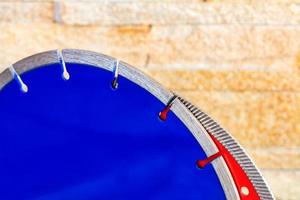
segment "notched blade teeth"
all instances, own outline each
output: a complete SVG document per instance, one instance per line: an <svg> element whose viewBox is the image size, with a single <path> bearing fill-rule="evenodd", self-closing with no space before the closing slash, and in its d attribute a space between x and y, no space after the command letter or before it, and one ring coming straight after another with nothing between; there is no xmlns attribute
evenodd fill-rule
<svg viewBox="0 0 300 200"><path fill-rule="evenodd" d="M231 154L236 160L245 172L251 181L259 195L262 200L271 200L275 199L260 173L251 160L238 143L234 140L232 136L228 133L216 122L205 113L181 97L178 98L194 116L206 130L210 132Z"/></svg>

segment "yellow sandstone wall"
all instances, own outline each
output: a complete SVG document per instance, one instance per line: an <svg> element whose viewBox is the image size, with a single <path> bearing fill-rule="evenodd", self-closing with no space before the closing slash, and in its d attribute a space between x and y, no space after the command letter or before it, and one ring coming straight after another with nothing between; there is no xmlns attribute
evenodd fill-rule
<svg viewBox="0 0 300 200"><path fill-rule="evenodd" d="M42 51L59 48L76 48L92 50L119 58L139 68L170 89L180 94L206 111L234 135L263 171L278 199L300 199L300 67L300 0L170 0L85 0L76 1L26 0L2 1L0 3L0 72L9 64L23 57Z"/></svg>

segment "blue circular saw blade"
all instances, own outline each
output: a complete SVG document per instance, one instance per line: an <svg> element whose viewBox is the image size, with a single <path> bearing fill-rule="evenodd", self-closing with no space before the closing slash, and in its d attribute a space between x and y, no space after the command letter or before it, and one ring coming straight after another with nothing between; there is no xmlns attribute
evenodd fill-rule
<svg viewBox="0 0 300 200"><path fill-rule="evenodd" d="M208 165L205 169L198 169L195 164L195 160L207 158L204 151L188 129L171 111L166 122L162 122L158 117L158 113L166 106L155 97L138 85L121 76L117 79L119 83L117 91L111 88L113 73L100 68L81 64L67 64L71 80L65 81L61 76L61 68L59 64L53 64L37 68L22 74L22 80L27 84L29 91L25 93L20 92L17 82L13 80L4 87L0 92L0 199L7 200L33 200L68 199L72 200L127 199L176 200L225 199L225 195L219 180L212 166Z"/></svg>

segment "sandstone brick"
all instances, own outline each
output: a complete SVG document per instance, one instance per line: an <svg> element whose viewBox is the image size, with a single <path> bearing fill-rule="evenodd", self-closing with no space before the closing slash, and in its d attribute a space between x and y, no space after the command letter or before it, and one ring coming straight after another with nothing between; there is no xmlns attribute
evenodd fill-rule
<svg viewBox="0 0 300 200"><path fill-rule="evenodd" d="M206 1L174 1L123 1L119 2L113 1L91 2L77 2L63 1L64 10L62 13L63 22L67 24L86 25L92 24L109 25L121 25L144 24L164 25L177 24L246 24L291 25L297 25L300 21L300 5L293 3L278 3L262 2L250 3L244 2L222 3L214 1L204 2Z"/></svg>
<svg viewBox="0 0 300 200"><path fill-rule="evenodd" d="M222 71L212 70L214 71L206 70L152 70L146 69L145 72L166 87L174 91L179 90L192 90L215 91L251 91L255 92L262 91L275 91L279 92L286 91L293 91L297 92L300 91L300 78L299 73L290 72L270 71L260 70L262 71L250 71L238 70Z"/></svg>
<svg viewBox="0 0 300 200"><path fill-rule="evenodd" d="M4 1L0 2L0 21L3 22L25 23L32 22L51 22L53 19L53 6L51 2L25 2L11 1L3 2Z"/></svg>
<svg viewBox="0 0 300 200"><path fill-rule="evenodd" d="M234 135L241 144L247 148L261 148L284 147L295 148L300 146L300 128L299 124L300 108L300 93L286 92L276 93L278 92L219 92L192 91L178 91L179 94L192 102L210 115L219 122L226 129L233 135Z"/></svg>
<svg viewBox="0 0 300 200"><path fill-rule="evenodd" d="M277 27L259 26L255 27L251 26L237 26L233 25L219 26L190 26L153 26L151 33L150 51L150 59L148 67L153 68L160 68L163 64L164 68L205 69L227 70L229 69L254 70L260 69L291 70L297 69L299 65L297 57L299 57L300 40L298 37L300 29L296 27Z"/></svg>
<svg viewBox="0 0 300 200"><path fill-rule="evenodd" d="M163 70L168 69L183 69L187 70L191 69L222 70L258 70L277 71L293 73L298 73L300 66L300 28L294 27L274 27L260 26L256 27L246 26L192 26L188 25L180 26L150 26L146 25L136 26L110 26L106 27L96 26L67 26L59 24L49 23L32 23L24 24L0 23L1 33L0 32L1 46L0 65L5 65L20 58L37 52L55 48L78 48L92 50L111 55L119 58L138 67Z"/></svg>

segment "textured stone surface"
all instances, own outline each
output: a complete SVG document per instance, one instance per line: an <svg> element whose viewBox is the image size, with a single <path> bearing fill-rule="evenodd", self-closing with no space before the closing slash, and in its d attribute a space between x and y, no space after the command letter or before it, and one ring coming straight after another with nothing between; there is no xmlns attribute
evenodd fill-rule
<svg viewBox="0 0 300 200"><path fill-rule="evenodd" d="M218 70L227 69L255 70L259 69L278 70L292 70L298 67L300 47L298 36L300 29L296 27L287 27L259 26L255 27L251 26L244 26L228 25L217 26L213 25L209 26L188 26L153 26L151 33L150 52L150 60L148 66L152 68L161 68L161 64L166 68L173 68L177 67L186 69L191 68L193 69L206 68Z"/></svg>
<svg viewBox="0 0 300 200"><path fill-rule="evenodd" d="M253 160L254 160L257 166L261 169L295 169L299 168L300 164L300 148L298 147L293 148L289 147L282 147L264 148L263 146L260 148L248 148L246 147L245 149Z"/></svg>
<svg viewBox="0 0 300 200"><path fill-rule="evenodd" d="M179 91L179 94L197 105L209 114L221 124L226 129L235 136L242 145L248 148L250 147L257 148L262 147L266 148L275 147L300 147L300 128L299 124L300 116L300 93L286 92L232 92L217 92L195 91Z"/></svg>
<svg viewBox="0 0 300 200"><path fill-rule="evenodd" d="M39 22L51 22L53 18L53 4L50 2L42 2L30 1L26 2L18 1L1 1L0 4L0 22L8 22L25 23L34 22L32 21Z"/></svg>
<svg viewBox="0 0 300 200"><path fill-rule="evenodd" d="M1 44L0 65L5 65L12 61L30 54L45 50L59 47L64 48L77 48L88 49L100 52L114 56L126 61L139 67L144 67L154 69L184 69L235 70L270 70L295 72L299 72L300 62L300 28L290 27L278 27L224 26L150 26L146 25L136 26L113 26L109 27L89 26L67 26L59 24L49 23L36 23L24 24L0 23L1 32L0 35Z"/></svg>
<svg viewBox="0 0 300 200"><path fill-rule="evenodd" d="M211 70L193 70L189 71L185 70L153 70L145 69L144 71L149 75L155 79L166 87L172 90L192 90L215 91L251 91L255 92L262 91L269 91L278 92L285 91L296 92L300 91L300 73L293 72L271 71L262 70L260 71L238 70L225 71Z"/></svg>
<svg viewBox="0 0 300 200"><path fill-rule="evenodd" d="M206 3L202 1L187 2L183 1L172 2L158 1L145 1L132 3L132 1L125 1L120 2L106 1L100 4L99 2L77 2L77 3L66 1L63 5L62 19L64 23L70 24L83 25L93 24L110 25L157 24L163 25L178 24L259 24L257 25L266 24L272 25L285 24L299 24L300 20L300 5L292 3L278 4L274 4L269 2L251 3L228 3L224 4L217 2Z"/></svg>
<svg viewBox="0 0 300 200"><path fill-rule="evenodd" d="M262 172L269 184L277 200L299 200L300 194L300 171L298 170L265 170Z"/></svg>

